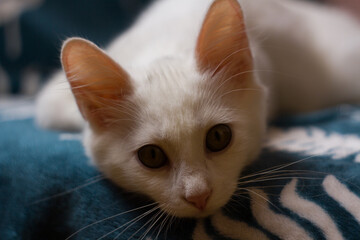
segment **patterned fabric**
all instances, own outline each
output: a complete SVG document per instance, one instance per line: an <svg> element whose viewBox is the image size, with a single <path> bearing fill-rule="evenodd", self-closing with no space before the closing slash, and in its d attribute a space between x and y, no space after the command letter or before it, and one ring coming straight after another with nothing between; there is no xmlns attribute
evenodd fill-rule
<svg viewBox="0 0 360 240"><path fill-rule="evenodd" d="M312 239L316 240L327 239L339 240L344 239L360 239L360 107L347 105L306 115L281 120L271 127L261 156L239 178L239 190L225 207L213 216L202 220L174 220L157 211L154 203L141 197L123 191L104 179L98 171L88 163L80 142L81 134L57 132L41 130L34 125L32 113L34 107L31 101L0 101L0 235L3 240L18 239L191 239L197 240L218 239L230 240L241 239Z"/></svg>
<svg viewBox="0 0 360 240"><path fill-rule="evenodd" d="M197 225L194 235L194 239L332 239L360 239L360 190L359 186L360 176L360 108L353 106L343 106L338 108L282 120L270 129L263 153L259 158L244 174L239 181L239 192L223 211Z"/></svg>

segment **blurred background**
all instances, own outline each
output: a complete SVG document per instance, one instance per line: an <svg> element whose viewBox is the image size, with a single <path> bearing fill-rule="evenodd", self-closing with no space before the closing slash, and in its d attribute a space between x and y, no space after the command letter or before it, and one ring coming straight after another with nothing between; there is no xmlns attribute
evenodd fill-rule
<svg viewBox="0 0 360 240"><path fill-rule="evenodd" d="M96 43L101 46L105 46L113 37L128 27L135 18L148 4L152 0L0 0L0 97L11 94L34 95L38 90L41 84L45 81L47 76L60 67L59 57L61 44L67 37L78 36L86 38Z"/></svg>
<svg viewBox="0 0 360 240"><path fill-rule="evenodd" d="M115 36L128 27L136 17L152 0L0 0L0 97L12 95L22 95L31 96L35 95L42 84L50 74L60 67L59 56L61 44L67 37L78 36L86 38L103 47ZM351 13L360 16L360 0L307 0L319 2L321 4L330 4L345 9Z"/></svg>

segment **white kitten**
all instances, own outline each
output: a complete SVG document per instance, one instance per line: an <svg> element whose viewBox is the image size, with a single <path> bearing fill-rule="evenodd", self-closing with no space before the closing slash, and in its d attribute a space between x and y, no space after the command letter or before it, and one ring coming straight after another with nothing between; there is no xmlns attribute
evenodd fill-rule
<svg viewBox="0 0 360 240"><path fill-rule="evenodd" d="M113 42L108 51L108 55L92 43L83 39L71 38L64 43L61 56L63 67L81 113L86 121L85 125L79 113L64 76L60 73L47 85L39 96L37 120L44 127L75 130L84 126L84 145L88 154L103 173L123 188L147 195L157 202L167 212L178 217L201 217L209 215L227 203L236 188L239 174L258 154L265 131L268 115L307 111L358 98L359 83L355 81L359 70L352 61L360 62L360 29L353 19L338 11L304 3L285 0L254 0L250 1L218 0L211 4L211 0L163 0L155 3L138 21L135 25Z"/></svg>

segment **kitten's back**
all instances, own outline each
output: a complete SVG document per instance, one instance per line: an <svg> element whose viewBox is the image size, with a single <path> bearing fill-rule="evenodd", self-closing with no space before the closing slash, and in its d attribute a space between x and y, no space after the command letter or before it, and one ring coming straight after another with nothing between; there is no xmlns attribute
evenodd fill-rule
<svg viewBox="0 0 360 240"><path fill-rule="evenodd" d="M360 75L359 68L355 66L360 60L360 28L358 23L340 11L321 7L295 0L239 0L244 12L248 35L254 56L255 68L262 81L270 90L270 106L278 112L294 113L310 111L329 106L340 102L359 101L360 83L354 81L354 76ZM107 51L110 56L128 71L131 75L136 76L142 73L150 63L167 56L183 56L184 60L194 58L194 50L198 33L207 10L213 0L163 0L156 2L146 11L140 17L135 24L124 33L113 41ZM37 121L42 127L69 130L80 130L84 122L78 111L64 74L58 72L40 93L37 102Z"/></svg>
<svg viewBox="0 0 360 240"><path fill-rule="evenodd" d="M59 130L74 131L81 131L85 122L82 117L75 102L75 100L70 88L69 84L63 72L58 72L51 78L47 84L41 91L38 96L36 100L36 120L37 124L44 128Z"/></svg>

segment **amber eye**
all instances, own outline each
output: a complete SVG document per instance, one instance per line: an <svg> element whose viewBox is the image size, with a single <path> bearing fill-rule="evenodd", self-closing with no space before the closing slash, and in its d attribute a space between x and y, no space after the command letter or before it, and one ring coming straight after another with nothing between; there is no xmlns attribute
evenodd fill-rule
<svg viewBox="0 0 360 240"><path fill-rule="evenodd" d="M206 148L212 152L218 152L224 149L230 144L232 136L232 133L230 127L224 124L218 124L220 125L216 125L209 130L206 137Z"/></svg>
<svg viewBox="0 0 360 240"><path fill-rule="evenodd" d="M145 145L138 150L138 157L142 164L147 167L150 168L160 168L166 164L167 162L167 157L161 148L155 145Z"/></svg>

